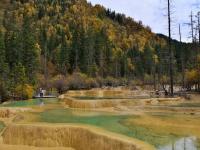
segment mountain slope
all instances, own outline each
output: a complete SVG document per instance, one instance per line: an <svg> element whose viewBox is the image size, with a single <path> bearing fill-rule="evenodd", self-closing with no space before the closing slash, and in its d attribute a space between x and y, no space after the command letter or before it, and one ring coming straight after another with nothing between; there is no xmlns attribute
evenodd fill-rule
<svg viewBox="0 0 200 150"><path fill-rule="evenodd" d="M134 60L129 56L124 55L134 55L131 49L136 49L140 53L144 52L145 48L149 48L150 53L154 53L156 45L160 45L161 41L164 45L165 41L160 39L146 27L130 18L126 18L124 15L118 14L106 9L99 5L93 6L84 0L75 1L71 0L37 1L27 1L14 0L12 9L7 13L5 21L7 30L13 30L13 25L19 29L22 28L23 21L25 17L28 18L35 30L34 32L37 38L37 42L41 51L41 56L44 57L45 49L45 44L47 45L48 53L48 61L54 66L63 70L64 65L64 73L73 72L75 68L79 68L83 72L93 75L97 74L105 76L109 75L124 76L132 72L134 68ZM65 52L66 58L58 58L60 54L63 45L62 42L66 43L69 49L70 50ZM41 34L42 32L46 34L47 40L42 42L41 38L45 38ZM108 63L108 68L103 67ZM89 55L90 60L86 60ZM150 67L146 70L150 72ZM14 21L12 27L12 19ZM97 59L101 56L101 60ZM63 37L65 41L62 41ZM56 73L56 71L52 73Z"/></svg>
<svg viewBox="0 0 200 150"><path fill-rule="evenodd" d="M56 76L65 76L79 72L84 74L81 78L87 77L99 79L108 79L125 79L121 81L134 80L139 83L152 84L155 80L168 79L169 66L167 42L167 38L151 32L151 28L143 26L141 22L137 22L133 19L122 14L116 13L99 5L93 6L85 0L13 0L10 3L3 6L4 1L0 1L2 7L1 12L5 9L4 22L5 31L1 34L0 41L2 58L3 62L2 66L7 66L4 70L8 70L8 77L13 85L12 90L23 84L52 86L52 84L47 82L53 82ZM195 54L189 45L177 42L173 45L174 57L174 69L178 83L180 79L178 75L181 73L181 60L183 59L186 64L189 64ZM182 49L184 49L185 57L182 57ZM107 81L108 85L111 85L110 80ZM1 76L6 76L4 72ZM100 85L105 84L102 81ZM158 79L154 79L157 75ZM181 44L182 48L179 47Z"/></svg>

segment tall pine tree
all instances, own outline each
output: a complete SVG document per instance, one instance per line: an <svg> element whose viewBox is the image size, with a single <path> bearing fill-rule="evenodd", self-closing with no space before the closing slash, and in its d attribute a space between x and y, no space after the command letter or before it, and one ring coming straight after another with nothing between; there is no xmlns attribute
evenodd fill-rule
<svg viewBox="0 0 200 150"><path fill-rule="evenodd" d="M62 41L60 49L59 58L58 63L59 61L59 69L62 74L65 75L68 73L69 67L70 66L69 63L69 53L70 51L69 46L67 42L64 34L62 34Z"/></svg>
<svg viewBox="0 0 200 150"><path fill-rule="evenodd" d="M32 84L36 83L35 82L35 79L39 63L39 50L36 45L37 44L35 35L33 31L34 31L32 26L31 19L29 17L25 17L24 20L22 31L22 35L23 41L22 40L23 57L23 64L25 68L25 72L29 82Z"/></svg>
<svg viewBox="0 0 200 150"><path fill-rule="evenodd" d="M4 39L4 35L2 31L0 29L0 100L1 100L5 99L8 95L7 96L8 92L7 94L8 83L7 85L8 81L8 66L6 62L5 49Z"/></svg>

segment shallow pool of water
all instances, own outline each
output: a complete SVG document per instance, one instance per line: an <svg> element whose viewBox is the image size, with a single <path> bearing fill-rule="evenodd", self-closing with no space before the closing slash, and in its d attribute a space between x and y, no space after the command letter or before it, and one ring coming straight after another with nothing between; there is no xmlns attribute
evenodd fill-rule
<svg viewBox="0 0 200 150"><path fill-rule="evenodd" d="M58 103L58 99L52 98L48 98L50 99L35 99L20 101L12 101L8 103L0 105L0 107L24 107L35 106L43 104L54 104Z"/></svg>
<svg viewBox="0 0 200 150"><path fill-rule="evenodd" d="M125 135L131 137L136 138L151 144L160 149L157 150L169 150L167 149L166 149L169 143L173 143L175 141L179 140L181 137L177 135L169 133L156 133L150 128L145 127L143 126L139 126L135 124L129 124L128 120L131 118L132 119L136 119L140 117L141 116L133 115L117 115L110 113L95 112L91 111L86 111L66 109L52 109L54 110L49 110L39 113L35 114L39 116L39 121L41 122L56 123L77 123L82 124L93 125L104 129L113 132ZM166 147L161 147L164 146L167 145ZM193 150L198 150L197 148Z"/></svg>

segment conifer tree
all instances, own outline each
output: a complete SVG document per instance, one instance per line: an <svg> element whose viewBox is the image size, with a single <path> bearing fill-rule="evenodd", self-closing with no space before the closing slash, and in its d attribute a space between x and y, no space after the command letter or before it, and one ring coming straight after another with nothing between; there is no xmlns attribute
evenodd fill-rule
<svg viewBox="0 0 200 150"><path fill-rule="evenodd" d="M32 25L31 27L31 22L30 18L27 17L25 18L24 19L22 34L23 42L22 41L23 55L23 64L25 68L25 72L27 76L29 82L33 84L34 84L35 80L35 76L38 68L39 62L39 51L37 47L36 46L37 43L36 40L33 30Z"/></svg>
<svg viewBox="0 0 200 150"><path fill-rule="evenodd" d="M60 49L59 58L58 62L59 60L59 68L62 74L65 75L68 73L69 67L69 53L70 51L69 46L67 42L64 33L62 36L62 43Z"/></svg>
<svg viewBox="0 0 200 150"><path fill-rule="evenodd" d="M8 83L7 85L8 81L8 66L6 62L5 50L4 37L3 33L0 29L0 100L2 100L8 96L7 94L9 93L7 93Z"/></svg>

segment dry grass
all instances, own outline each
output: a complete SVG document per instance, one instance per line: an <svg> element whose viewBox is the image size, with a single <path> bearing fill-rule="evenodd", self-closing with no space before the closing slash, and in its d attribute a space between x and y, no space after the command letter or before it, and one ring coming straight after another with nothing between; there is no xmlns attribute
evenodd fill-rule
<svg viewBox="0 0 200 150"><path fill-rule="evenodd" d="M150 150L155 149L149 145L138 140L136 140L112 133L98 129L89 126L71 125L53 125L41 124L39 125L11 125L7 127L3 134L3 143L6 144L23 145L27 145L39 147L56 147L54 146L61 147L71 147L77 150L104 150L102 149L109 150Z"/></svg>

